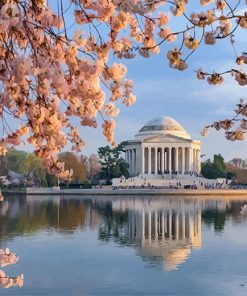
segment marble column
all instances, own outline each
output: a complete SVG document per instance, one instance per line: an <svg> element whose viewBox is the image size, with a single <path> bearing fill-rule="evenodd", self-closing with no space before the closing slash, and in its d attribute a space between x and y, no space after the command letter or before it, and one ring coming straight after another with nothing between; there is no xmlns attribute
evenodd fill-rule
<svg viewBox="0 0 247 296"><path fill-rule="evenodd" d="M168 148L166 148L165 155L165 169L167 172L169 165L169 157L168 159L169 155L168 152Z"/></svg>
<svg viewBox="0 0 247 296"><path fill-rule="evenodd" d="M132 174L135 175L136 171L136 149L132 149Z"/></svg>
<svg viewBox="0 0 247 296"><path fill-rule="evenodd" d="M144 174L145 172L145 148L141 148L141 156L142 154L141 161L142 161L141 174Z"/></svg>
<svg viewBox="0 0 247 296"><path fill-rule="evenodd" d="M184 158L183 167L183 173L187 172L186 171L186 165L187 159L186 161L187 156L186 153L186 149L187 148L183 147L183 160Z"/></svg>
<svg viewBox="0 0 247 296"><path fill-rule="evenodd" d="M194 149L194 170L196 173L196 149Z"/></svg>
<svg viewBox="0 0 247 296"><path fill-rule="evenodd" d="M129 171L131 175L132 173L132 149L129 149Z"/></svg>
<svg viewBox="0 0 247 296"><path fill-rule="evenodd" d="M185 172L185 148L182 148L182 174L186 173Z"/></svg>
<svg viewBox="0 0 247 296"><path fill-rule="evenodd" d="M178 148L175 148L175 171L178 172L178 162L179 161L178 154Z"/></svg>
<svg viewBox="0 0 247 296"><path fill-rule="evenodd" d="M157 149L155 146L154 151L154 173L157 174Z"/></svg>
<svg viewBox="0 0 247 296"><path fill-rule="evenodd" d="M198 149L196 149L196 171L198 174Z"/></svg>
<svg viewBox="0 0 247 296"><path fill-rule="evenodd" d="M170 174L171 170L171 148L168 148L167 153L167 169L169 172Z"/></svg>
<svg viewBox="0 0 247 296"><path fill-rule="evenodd" d="M194 149L194 170L196 173L196 162L197 164L196 159L196 149Z"/></svg>
<svg viewBox="0 0 247 296"><path fill-rule="evenodd" d="M148 147L148 174L151 174L151 147Z"/></svg>
<svg viewBox="0 0 247 296"><path fill-rule="evenodd" d="M169 170L171 174L172 171L172 148L169 148Z"/></svg>
<svg viewBox="0 0 247 296"><path fill-rule="evenodd" d="M188 171L191 171L191 149L189 146L188 151Z"/></svg>
<svg viewBox="0 0 247 296"><path fill-rule="evenodd" d="M164 148L161 148L161 174L165 173L164 172Z"/></svg>

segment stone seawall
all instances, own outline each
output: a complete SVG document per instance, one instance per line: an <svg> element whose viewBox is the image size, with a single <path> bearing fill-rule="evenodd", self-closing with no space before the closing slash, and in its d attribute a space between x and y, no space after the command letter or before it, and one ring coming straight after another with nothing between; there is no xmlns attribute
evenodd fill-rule
<svg viewBox="0 0 247 296"><path fill-rule="evenodd" d="M193 196L204 195L211 196L209 195L218 196L225 196L223 195L232 196L247 196L247 190L240 190L242 189L237 190L227 189L228 190L220 189L205 190L201 189L194 190L186 189L119 189L115 190L109 189L68 189L48 188L27 188L26 193L28 195L109 195L113 196L122 195L136 195L140 196L147 195L170 195L168 196L174 195Z"/></svg>

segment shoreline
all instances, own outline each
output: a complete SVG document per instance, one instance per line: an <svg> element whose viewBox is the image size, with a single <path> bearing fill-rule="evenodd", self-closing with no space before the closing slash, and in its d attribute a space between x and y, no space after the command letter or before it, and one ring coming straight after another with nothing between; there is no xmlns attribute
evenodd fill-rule
<svg viewBox="0 0 247 296"><path fill-rule="evenodd" d="M60 195L64 196L73 195L102 196L124 196L122 195L130 196L128 195L137 196L243 196L247 196L247 189L208 189L210 190L202 189L114 189L116 190L110 189L67 189L37 188L27 188L27 191L9 190L6 191L2 190L2 195L15 195L13 194L22 195L30 195L34 196L41 195Z"/></svg>

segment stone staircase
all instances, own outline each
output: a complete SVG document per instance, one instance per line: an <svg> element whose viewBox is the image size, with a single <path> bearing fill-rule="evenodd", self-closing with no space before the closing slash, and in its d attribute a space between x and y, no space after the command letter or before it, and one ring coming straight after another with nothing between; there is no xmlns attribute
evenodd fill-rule
<svg viewBox="0 0 247 296"><path fill-rule="evenodd" d="M216 187L217 182L218 183L217 179L213 180L193 175L185 175L181 174L177 175L166 174L162 176L161 175L145 174L146 175L141 175L133 177L127 179L123 178L116 178L112 179L114 187L133 188L146 187L152 187L175 188L173 187L180 188L184 188L184 185L196 185L197 188L205 188L205 184L206 184L212 187Z"/></svg>

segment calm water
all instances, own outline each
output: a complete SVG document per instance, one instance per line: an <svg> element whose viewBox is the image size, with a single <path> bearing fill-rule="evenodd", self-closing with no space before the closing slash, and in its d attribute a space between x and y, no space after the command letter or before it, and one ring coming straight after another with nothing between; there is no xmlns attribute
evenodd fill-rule
<svg viewBox="0 0 247 296"><path fill-rule="evenodd" d="M237 201L186 199L178 198L167 199L154 197L142 198L120 197L111 199L102 197L83 199L53 197L11 197L0 205L0 248L8 247L19 255L20 261L16 264L3 269L10 277L24 272L25 279L24 288L0 289L0 295L232 295L247 295L247 218L240 214L241 208L247 201Z"/></svg>

